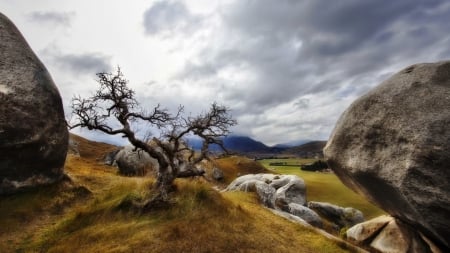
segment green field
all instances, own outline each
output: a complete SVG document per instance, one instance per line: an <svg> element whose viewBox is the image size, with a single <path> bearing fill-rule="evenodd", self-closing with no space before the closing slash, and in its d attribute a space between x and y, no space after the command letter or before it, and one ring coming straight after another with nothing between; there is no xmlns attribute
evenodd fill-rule
<svg viewBox="0 0 450 253"><path fill-rule="evenodd" d="M366 219L370 219L386 213L369 202L362 196L357 194L345 186L334 173L327 173L303 171L300 169L300 165L310 163L315 161L315 159L266 159L264 160L260 160L260 163L270 170L282 174L291 174L299 176L305 181L307 189L307 201L314 201L327 202L344 207L353 207L360 210L364 213ZM273 162L279 162L286 163L286 166L269 166Z"/></svg>

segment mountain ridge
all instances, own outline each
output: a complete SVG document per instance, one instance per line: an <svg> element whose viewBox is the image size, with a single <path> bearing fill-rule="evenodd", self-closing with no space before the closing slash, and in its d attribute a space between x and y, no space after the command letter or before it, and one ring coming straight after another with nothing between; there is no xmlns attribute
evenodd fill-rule
<svg viewBox="0 0 450 253"><path fill-rule="evenodd" d="M225 148L230 151L234 152L243 153L250 153L273 154L294 154L299 153L303 155L310 153L322 153L322 150L326 143L326 141L304 140L294 141L282 144L277 144L273 146L269 146L259 141L247 136L239 135L231 135L222 139ZM192 139L188 139L188 145L192 147L195 150L201 150L202 141L199 139ZM218 145L210 145L210 151L217 152L222 151ZM301 143L295 146L296 143Z"/></svg>

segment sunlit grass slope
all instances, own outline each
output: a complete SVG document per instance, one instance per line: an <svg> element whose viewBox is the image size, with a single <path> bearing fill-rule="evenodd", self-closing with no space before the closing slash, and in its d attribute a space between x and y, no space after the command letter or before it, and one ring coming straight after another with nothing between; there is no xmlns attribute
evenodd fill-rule
<svg viewBox="0 0 450 253"><path fill-rule="evenodd" d="M307 164L313 162L314 159L269 159L261 161L261 164L270 169L274 172L282 174L291 174L296 175L304 179L307 189L307 201L316 201L327 202L345 207L353 207L362 211L367 219L373 218L383 214L383 211L369 202L362 196L357 194L345 186L334 173L327 173L303 171L299 168L301 164ZM299 165L297 166L269 166L273 162L286 162L287 165Z"/></svg>
<svg viewBox="0 0 450 253"><path fill-rule="evenodd" d="M268 173L272 173L259 163L251 159L245 157L239 156L231 156L229 157L221 158L214 161L217 166L223 171L224 175L224 183L228 185L232 181L237 177L242 175L249 174Z"/></svg>
<svg viewBox="0 0 450 253"><path fill-rule="evenodd" d="M240 192L222 193L215 191L210 183L202 179L181 179L176 181L176 190L172 195L173 203L166 208L154 210L149 213L141 213L129 204L133 201L138 201L149 196L149 190L154 180L150 178L123 177L116 174L116 169L101 164L98 160L102 155L103 146L93 143L87 159L80 150L81 157L69 155L66 164L65 170L72 180L62 184L44 187L17 195L0 198L0 252L348 252L340 246L311 230L300 225L292 223L271 213L260 205L254 195ZM233 165L246 164L243 158L230 158ZM234 174L244 173L230 169Z"/></svg>
<svg viewBox="0 0 450 253"><path fill-rule="evenodd" d="M209 185L199 180L177 180L178 193L173 196L175 200L172 206L166 209L152 212L148 214L140 214L129 210L120 204L124 199L141 198L147 184L128 185L129 194L123 194L127 187L123 185L116 189L112 189L112 194L92 203L88 206L75 211L63 219L34 242L30 244L30 249L37 249L47 252L346 252L337 245L326 240L321 236L305 228L282 219L262 208L252 195L240 193L229 193L223 196L216 191L211 189Z"/></svg>

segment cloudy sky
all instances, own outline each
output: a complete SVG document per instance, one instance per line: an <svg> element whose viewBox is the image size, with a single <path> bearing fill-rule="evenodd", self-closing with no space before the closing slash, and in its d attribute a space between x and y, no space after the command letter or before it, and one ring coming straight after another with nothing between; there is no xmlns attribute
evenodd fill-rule
<svg viewBox="0 0 450 253"><path fill-rule="evenodd" d="M95 72L112 71L119 65L144 105L150 106L159 102L173 109L183 103L190 112L199 113L215 101L230 107L239 125L232 130L236 134L248 135L269 145L304 139L327 139L340 115L351 102L399 70L414 63L439 61L450 58L450 1L444 0L271 0L187 0L183 1L55 0L0 0L0 11L11 19L21 31L33 49L49 70L62 95L67 114L71 97L76 94L88 95L96 89ZM106 138L84 130L80 134L101 140Z"/></svg>

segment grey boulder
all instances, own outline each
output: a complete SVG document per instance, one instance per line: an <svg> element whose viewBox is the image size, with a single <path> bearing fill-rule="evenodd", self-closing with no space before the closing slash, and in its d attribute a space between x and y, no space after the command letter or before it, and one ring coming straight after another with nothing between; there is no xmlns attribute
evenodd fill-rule
<svg viewBox="0 0 450 253"><path fill-rule="evenodd" d="M288 203L296 203L303 206L306 202L306 187L304 181L298 177L293 175L256 174L249 174L237 178L232 182L228 186L225 190L228 191L242 191L257 192L258 195L262 203L266 206L272 208L276 208L288 211Z"/></svg>
<svg viewBox="0 0 450 253"><path fill-rule="evenodd" d="M53 183L63 179L63 168L68 148L68 134L61 97L48 71L31 49L24 38L16 27L7 17L0 13L0 194L12 193L24 188Z"/></svg>
<svg viewBox="0 0 450 253"><path fill-rule="evenodd" d="M391 252L406 253L437 253L441 251L423 235L417 232L417 230L410 226L392 217L384 215L356 225L347 230L346 235L347 239L360 245L370 248L379 252L387 253Z"/></svg>
<svg viewBox="0 0 450 253"><path fill-rule="evenodd" d="M308 207L313 210L317 213L322 217L334 224L340 229L346 227L350 227L364 221L364 217L362 212L354 208L348 207L342 207L334 205L329 203L323 202L318 202L310 201L308 203Z"/></svg>
<svg viewBox="0 0 450 253"><path fill-rule="evenodd" d="M147 153L140 149L136 149L132 146L126 146L120 150L115 156L115 161L119 169L119 171L122 175L133 176L144 176L150 173L156 173L159 167L157 160L151 157Z"/></svg>
<svg viewBox="0 0 450 253"><path fill-rule="evenodd" d="M304 181L300 178L294 175L283 175L283 179L282 181L286 183L277 189L275 197L275 202L276 206L285 211L287 205L290 203L295 203L301 205L306 205L306 187Z"/></svg>
<svg viewBox="0 0 450 253"><path fill-rule="evenodd" d="M290 203L289 205L288 203L289 212L288 210L289 213L299 217L311 225L315 227L322 228L323 226L322 220L318 214L309 208L299 204L295 203Z"/></svg>
<svg viewBox="0 0 450 253"><path fill-rule="evenodd" d="M399 72L368 93L357 100L345 111L339 120L324 150L327 162L344 184L363 195L393 216L419 230L446 251L450 251L450 111L450 61L413 65Z"/></svg>

